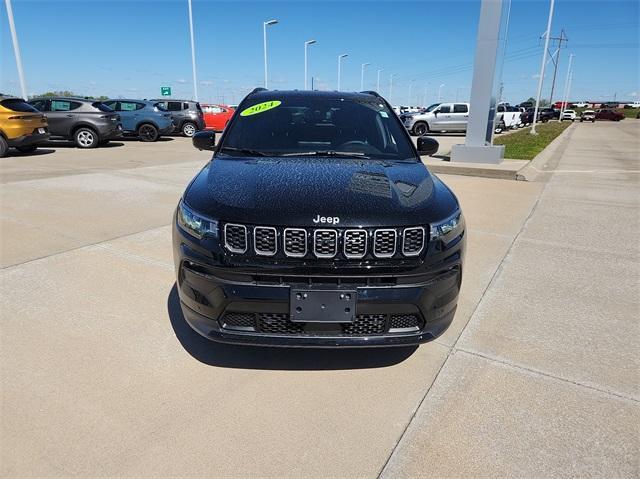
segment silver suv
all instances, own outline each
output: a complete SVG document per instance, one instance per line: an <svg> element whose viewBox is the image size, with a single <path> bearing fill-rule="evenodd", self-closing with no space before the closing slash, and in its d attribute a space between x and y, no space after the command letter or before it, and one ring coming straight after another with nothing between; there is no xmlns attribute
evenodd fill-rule
<svg viewBox="0 0 640 479"><path fill-rule="evenodd" d="M417 136L421 136L431 132L452 132L457 131L465 132L467 128L469 109L469 103L437 103L430 106L421 113L409 114L404 114L399 117L404 125L410 133Z"/></svg>

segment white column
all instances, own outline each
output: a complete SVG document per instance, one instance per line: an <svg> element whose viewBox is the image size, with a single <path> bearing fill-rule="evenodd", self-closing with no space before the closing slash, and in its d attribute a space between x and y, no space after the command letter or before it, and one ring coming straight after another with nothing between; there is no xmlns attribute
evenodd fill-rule
<svg viewBox="0 0 640 479"><path fill-rule="evenodd" d="M193 82L194 100L198 101L197 79L196 74L195 48L194 43L193 23L192 14L192 1L188 0L189 25L190 29L191 54L192 60L192 74Z"/></svg>
<svg viewBox="0 0 640 479"><path fill-rule="evenodd" d="M452 148L451 161L456 161L490 163L501 163L504 150L503 146L492 146L493 122L493 113L495 109L494 81L502 12L502 0L482 0L479 21L475 55L473 76L470 97L470 109L467 127L466 141L464 145L456 145Z"/></svg>
<svg viewBox="0 0 640 479"><path fill-rule="evenodd" d="M546 63L546 58L548 50L549 40L551 33L551 29L554 7L554 0L551 0L547 26L545 34L545 40L540 73L538 84L532 127L530 131L531 134L536 134L536 125L542 88L544 79L544 75Z"/></svg>
<svg viewBox="0 0 640 479"><path fill-rule="evenodd" d="M12 8L10 0L5 0L9 24L12 40L17 69L22 95L24 100L28 100L28 95L24 75L20 51L14 20Z"/></svg>
<svg viewBox="0 0 640 479"><path fill-rule="evenodd" d="M370 63L363 63L361 66L361 78L360 91L363 91L364 89L364 73L366 66L370 65Z"/></svg>

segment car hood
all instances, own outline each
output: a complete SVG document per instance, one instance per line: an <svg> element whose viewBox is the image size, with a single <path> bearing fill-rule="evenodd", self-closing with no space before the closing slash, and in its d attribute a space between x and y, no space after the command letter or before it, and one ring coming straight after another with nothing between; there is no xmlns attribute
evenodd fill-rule
<svg viewBox="0 0 640 479"><path fill-rule="evenodd" d="M339 217L339 226L398 226L426 224L443 219L454 212L458 206L456 198L440 180L430 174L422 163L328 158L223 158L217 157L204 167L187 188L183 198L188 206L207 216L222 220L249 224L311 226L330 226L330 224L313 222L319 217Z"/></svg>

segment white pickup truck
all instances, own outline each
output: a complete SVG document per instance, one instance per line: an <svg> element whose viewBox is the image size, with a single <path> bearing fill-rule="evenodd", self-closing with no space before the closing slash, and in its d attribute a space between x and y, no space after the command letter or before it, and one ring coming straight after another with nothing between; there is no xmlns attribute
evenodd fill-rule
<svg viewBox="0 0 640 479"><path fill-rule="evenodd" d="M400 118L404 125L410 133L417 136L421 136L431 132L466 132L469 112L469 103L438 103L430 106L423 113L411 114L401 114Z"/></svg>
<svg viewBox="0 0 640 479"><path fill-rule="evenodd" d="M495 122L495 132L500 133L505 130L518 128L523 126L520 116L521 112L518 108L510 106L508 103L498 104Z"/></svg>

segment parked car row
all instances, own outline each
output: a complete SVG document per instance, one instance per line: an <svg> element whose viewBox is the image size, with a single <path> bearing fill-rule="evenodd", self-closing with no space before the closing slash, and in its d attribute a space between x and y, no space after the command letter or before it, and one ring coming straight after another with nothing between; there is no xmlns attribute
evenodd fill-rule
<svg viewBox="0 0 640 479"><path fill-rule="evenodd" d="M223 130L233 114L234 109L223 105L201 105L196 101L157 99L110 99L100 101L93 99L70 97L52 97L34 98L28 101L19 98L0 95L0 157L5 156L9 148L13 147L24 153L36 150L38 143L48 140L72 140L79 148L95 148L123 136L134 136L145 142L155 142L162 136L177 133L190 137L200 130L209 129L216 131Z"/></svg>

